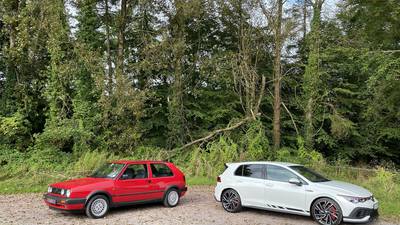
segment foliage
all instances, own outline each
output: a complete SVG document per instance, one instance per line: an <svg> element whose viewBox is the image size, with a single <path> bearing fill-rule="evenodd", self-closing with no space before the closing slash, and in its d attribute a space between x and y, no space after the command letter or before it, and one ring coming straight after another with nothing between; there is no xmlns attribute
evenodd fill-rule
<svg viewBox="0 0 400 225"><path fill-rule="evenodd" d="M194 183L201 183L214 178L223 170L226 162L246 160L275 160L297 162L317 167L322 170L332 162L376 166L390 160L398 169L400 161L400 112L399 1L392 0L384 1L342 0L335 15L326 17L324 1L313 0L313 7L301 12L299 1L285 1L283 17L279 24L277 1L273 0L263 8L256 0L197 0L157 1L77 0L69 1L47 0L2 0L0 6L0 188L7 187L4 192L39 191L50 181L77 176L92 170L102 162L115 158L172 160L180 166ZM352 174L338 173L339 178L347 179L352 177L375 190L385 202L384 192L396 191L398 179L380 170L377 174L365 179ZM249 117L242 126L218 134L189 148L180 147ZM283 43L282 55L276 48L279 39ZM311 15L311 29L307 32L307 15ZM271 142L282 148L278 151L271 151ZM390 206L385 211L389 216L397 207ZM374 188L381 181L390 186ZM29 177L28 182L23 185L24 177ZM278 27L283 27L278 36ZM48 171L54 172L54 178Z"/></svg>

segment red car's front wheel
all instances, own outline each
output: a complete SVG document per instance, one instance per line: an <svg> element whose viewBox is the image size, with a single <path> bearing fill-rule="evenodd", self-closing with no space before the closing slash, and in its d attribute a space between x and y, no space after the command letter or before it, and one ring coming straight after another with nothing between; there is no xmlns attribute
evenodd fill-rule
<svg viewBox="0 0 400 225"><path fill-rule="evenodd" d="M108 198L102 195L96 195L90 199L86 207L85 212L86 210L86 215L90 217L95 219L104 217L108 211L109 209L109 203Z"/></svg>

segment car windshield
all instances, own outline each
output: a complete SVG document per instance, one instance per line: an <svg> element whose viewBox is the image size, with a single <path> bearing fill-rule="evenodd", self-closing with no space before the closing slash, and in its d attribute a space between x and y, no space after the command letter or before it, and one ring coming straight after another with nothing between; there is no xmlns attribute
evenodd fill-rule
<svg viewBox="0 0 400 225"><path fill-rule="evenodd" d="M326 178L314 171L310 169L303 166L290 166L290 168L297 172L309 180L309 181L314 182L325 182L330 181L330 180Z"/></svg>
<svg viewBox="0 0 400 225"><path fill-rule="evenodd" d="M121 171L124 166L124 164L114 163L109 163L105 164L95 171L90 177L101 178L115 178Z"/></svg>

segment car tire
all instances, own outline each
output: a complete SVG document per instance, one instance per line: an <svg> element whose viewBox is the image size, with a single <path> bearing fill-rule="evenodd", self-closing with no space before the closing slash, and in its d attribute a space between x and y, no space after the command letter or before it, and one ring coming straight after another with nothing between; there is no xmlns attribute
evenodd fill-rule
<svg viewBox="0 0 400 225"><path fill-rule="evenodd" d="M314 220L320 224L323 225L337 225L341 223L343 218L343 216L342 211L338 203L332 199L328 198L320 198L314 202L311 208L311 214Z"/></svg>
<svg viewBox="0 0 400 225"><path fill-rule="evenodd" d="M232 213L240 212L242 209L241 199L239 193L232 189L224 190L221 196L221 202L224 209L229 212Z"/></svg>
<svg viewBox="0 0 400 225"><path fill-rule="evenodd" d="M109 201L107 197L103 195L97 195L93 197L92 197L86 205L85 211L87 216L91 218L96 219L104 217L107 213L109 209L110 206Z"/></svg>
<svg viewBox="0 0 400 225"><path fill-rule="evenodd" d="M174 207L178 205L180 199L180 195L177 189L175 188L170 188L165 194L164 198L163 203L166 207Z"/></svg>

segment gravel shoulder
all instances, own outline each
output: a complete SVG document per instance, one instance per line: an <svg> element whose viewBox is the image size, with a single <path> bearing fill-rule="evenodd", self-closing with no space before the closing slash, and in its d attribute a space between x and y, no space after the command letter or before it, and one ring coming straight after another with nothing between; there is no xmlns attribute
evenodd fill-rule
<svg viewBox="0 0 400 225"><path fill-rule="evenodd" d="M174 208L166 208L161 204L139 205L112 209L105 218L95 220L87 218L84 214L77 214L65 213L48 209L44 203L41 194L0 195L0 224L22 224L26 225L31 224L123 224L164 225L209 224L256 225L260 224L281 225L317 225L309 217L305 217L285 214L253 209L246 209L242 212L233 214L225 212L219 203L213 199L213 186L190 186L188 192L181 200L179 205ZM394 225L396 223L379 220L368 224L373 225Z"/></svg>

